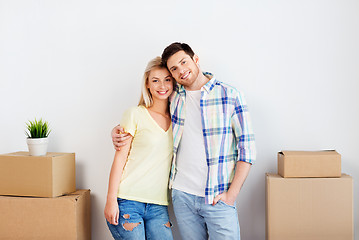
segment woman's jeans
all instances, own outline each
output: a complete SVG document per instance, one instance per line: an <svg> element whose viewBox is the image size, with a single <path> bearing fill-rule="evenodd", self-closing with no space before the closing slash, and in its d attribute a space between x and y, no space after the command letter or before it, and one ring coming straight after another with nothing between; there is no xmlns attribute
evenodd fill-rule
<svg viewBox="0 0 359 240"><path fill-rule="evenodd" d="M153 239L158 240L172 240L173 238L169 220L168 211L167 206L160 205L140 202L118 198L119 212L119 221L118 225L112 225L107 220L107 224L111 232L114 239L119 240L129 239L130 240L149 240Z"/></svg>
<svg viewBox="0 0 359 240"><path fill-rule="evenodd" d="M207 240L208 238L212 240L240 240L240 231L236 206L231 206L220 200L213 207L212 204L205 204L205 198L203 197L192 195L172 188L172 202L175 215L182 239L185 240Z"/></svg>

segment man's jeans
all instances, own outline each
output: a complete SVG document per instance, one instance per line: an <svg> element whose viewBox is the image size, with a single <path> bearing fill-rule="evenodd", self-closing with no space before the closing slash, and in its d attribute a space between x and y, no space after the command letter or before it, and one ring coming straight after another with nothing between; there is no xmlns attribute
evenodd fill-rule
<svg viewBox="0 0 359 240"><path fill-rule="evenodd" d="M182 238L186 240L207 240L209 235L210 240L225 240L229 239L238 240L240 239L240 231L236 207L228 205L222 201L220 201L214 206L211 204L205 204L205 200L204 197L195 196L172 188L172 200L174 211Z"/></svg>
<svg viewBox="0 0 359 240"><path fill-rule="evenodd" d="M111 232L114 239L119 240L127 239L136 240L171 240L173 239L169 221L168 210L167 206L159 205L155 204L145 203L135 201L123 199L118 199L119 211L119 221L118 225L111 225L107 220L107 224ZM136 223L137 225L132 230L126 229L126 223Z"/></svg>

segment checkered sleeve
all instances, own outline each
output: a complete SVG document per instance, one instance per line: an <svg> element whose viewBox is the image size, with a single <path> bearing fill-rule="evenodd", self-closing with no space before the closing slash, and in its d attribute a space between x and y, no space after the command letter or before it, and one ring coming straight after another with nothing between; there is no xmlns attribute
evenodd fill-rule
<svg viewBox="0 0 359 240"><path fill-rule="evenodd" d="M256 154L255 139L254 134L251 123L250 116L246 102L245 98L244 98L243 94L238 91L235 91L235 104L233 113L231 119L232 127L237 141L238 157L237 161L242 161L247 162L254 165L256 158Z"/></svg>

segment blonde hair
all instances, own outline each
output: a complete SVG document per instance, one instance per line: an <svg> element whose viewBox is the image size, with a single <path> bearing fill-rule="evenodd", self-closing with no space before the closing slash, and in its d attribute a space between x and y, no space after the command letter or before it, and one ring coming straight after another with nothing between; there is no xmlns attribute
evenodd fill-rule
<svg viewBox="0 0 359 240"><path fill-rule="evenodd" d="M141 89L142 87L140 100L138 105L140 106L141 105L146 107L150 107L153 105L153 101L152 96L148 88L147 87L148 79L151 71L156 68L161 68L165 69L167 68L163 65L161 57L157 56L159 57L156 57L150 61L148 63L145 70L143 77L142 84Z"/></svg>

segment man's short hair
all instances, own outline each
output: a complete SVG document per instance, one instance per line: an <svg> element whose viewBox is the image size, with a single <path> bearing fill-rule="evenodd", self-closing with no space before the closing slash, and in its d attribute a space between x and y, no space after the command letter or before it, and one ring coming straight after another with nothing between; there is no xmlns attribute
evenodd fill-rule
<svg viewBox="0 0 359 240"><path fill-rule="evenodd" d="M162 61L163 65L167 67L167 62L170 57L176 53L180 51L183 51L193 59L194 53L190 46L188 45L189 44L176 42L171 44L165 48L162 54Z"/></svg>

